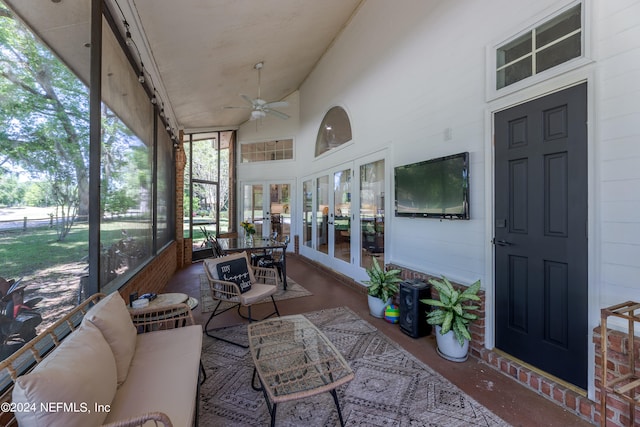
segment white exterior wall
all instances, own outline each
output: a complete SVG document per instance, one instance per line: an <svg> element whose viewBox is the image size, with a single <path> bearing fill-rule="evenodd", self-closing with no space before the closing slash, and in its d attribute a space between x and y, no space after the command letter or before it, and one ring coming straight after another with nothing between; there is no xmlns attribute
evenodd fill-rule
<svg viewBox="0 0 640 427"><path fill-rule="evenodd" d="M387 160L394 166L466 151L470 152L470 221L442 221L435 219L396 218L393 214L393 197L389 196L385 217L386 261L428 273L447 276L462 283L470 283L481 278L486 287L487 278L485 249L493 234L486 228L485 139L485 52L487 43L499 37L504 37L520 29L519 25L554 2L470 1L409 1L395 2L368 0L301 89L301 129L297 143L301 152L300 160L319 170L389 145L391 156ZM354 145L320 160L314 160L314 145L318 126L325 112L333 105L342 105L351 117ZM451 138L445 141L445 132L450 132Z"/></svg>
<svg viewBox="0 0 640 427"><path fill-rule="evenodd" d="M296 150L295 173L299 182L304 177L387 147L390 167L466 151L470 151L470 221L396 218L393 214L393 191L388 192L385 222L386 260L423 272L447 276L464 284L480 279L487 291L487 346L492 347L493 250L490 241L493 235L493 189L492 112L586 80L588 85L589 145L589 327L597 326L601 307L629 300L640 300L640 127L640 0L584 0L587 59L574 69L549 79L538 78L535 84L508 95L495 98L486 86L493 78L486 51L573 2L565 0L446 0L404 0L400 2L368 0L300 88L300 116L295 138ZM335 104L344 107L352 122L353 142L315 160L314 156L316 136L323 115Z"/></svg>
<svg viewBox="0 0 640 427"><path fill-rule="evenodd" d="M640 0L620 0L612 1L600 0L594 3L594 56L597 62L594 88L595 120L594 138L597 144L595 155L597 184L594 214L599 218L595 243L599 250L598 256L595 260L599 269L595 280L599 291L598 308L629 300L640 301Z"/></svg>

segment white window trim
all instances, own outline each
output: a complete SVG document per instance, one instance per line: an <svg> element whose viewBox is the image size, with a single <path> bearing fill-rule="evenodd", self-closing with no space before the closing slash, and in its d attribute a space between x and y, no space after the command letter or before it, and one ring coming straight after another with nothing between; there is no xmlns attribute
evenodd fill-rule
<svg viewBox="0 0 640 427"><path fill-rule="evenodd" d="M566 2L562 7L556 7L547 10L520 25L520 32L512 33L492 42L486 46L485 60L486 70L486 80L485 85L486 91L485 100L489 102L511 94L587 65L592 63L591 54L591 16L592 2L588 0L574 0ZM496 57L498 48L514 40L523 35L531 32L535 28L565 12L580 3L582 13L581 24L583 47L582 55L578 57L507 86L500 89L496 89L497 74Z"/></svg>

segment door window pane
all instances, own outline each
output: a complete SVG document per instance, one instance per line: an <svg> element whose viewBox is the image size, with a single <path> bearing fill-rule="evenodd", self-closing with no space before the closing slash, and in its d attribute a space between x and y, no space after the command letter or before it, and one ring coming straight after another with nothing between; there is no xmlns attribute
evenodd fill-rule
<svg viewBox="0 0 640 427"><path fill-rule="evenodd" d="M264 221L263 214L263 185L255 185L247 184L243 186L243 214L242 221L253 223L255 227L257 236L261 236L263 233L263 225Z"/></svg>
<svg viewBox="0 0 640 427"><path fill-rule="evenodd" d="M278 239L283 239L285 235L290 237L291 220L290 207L290 184L270 184L270 209L271 235L276 231Z"/></svg>
<svg viewBox="0 0 640 427"><path fill-rule="evenodd" d="M193 259L200 259L196 252L201 251L207 252L207 257L210 250L210 244L207 239L210 235L215 237L216 225L218 221L217 209L218 203L217 199L218 185L214 183L206 182L195 182L192 184L193 192L193 205L194 207L192 220L193 222Z"/></svg>
<svg viewBox="0 0 640 427"><path fill-rule="evenodd" d="M351 225L350 221L351 215L351 170L347 169L334 174L334 205L335 209L334 216L334 256L350 263L351 243Z"/></svg>
<svg viewBox="0 0 640 427"><path fill-rule="evenodd" d="M308 247L312 247L312 237L313 215L313 184L311 180L308 180L303 182L303 245Z"/></svg>
<svg viewBox="0 0 640 427"><path fill-rule="evenodd" d="M318 178L317 183L316 195L317 201L317 223L316 240L317 238L316 250L328 254L328 233L329 211L329 176L323 176Z"/></svg>
<svg viewBox="0 0 640 427"><path fill-rule="evenodd" d="M384 264L384 240L385 172L384 160L380 160L375 162L360 166L360 205L361 237L362 247L361 266L365 268L371 268L373 257L379 258L379 263Z"/></svg>

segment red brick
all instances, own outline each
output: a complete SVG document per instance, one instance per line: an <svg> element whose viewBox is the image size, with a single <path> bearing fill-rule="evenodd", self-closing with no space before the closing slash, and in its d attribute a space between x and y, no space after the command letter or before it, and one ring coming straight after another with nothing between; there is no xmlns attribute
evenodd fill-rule
<svg viewBox="0 0 640 427"><path fill-rule="evenodd" d="M518 380L523 383L528 384L529 382L529 373L523 369L521 369L519 373Z"/></svg>
<svg viewBox="0 0 640 427"><path fill-rule="evenodd" d="M540 379L536 374L532 374L530 377L529 383L530 387L537 391L541 390L540 389Z"/></svg>
<svg viewBox="0 0 640 427"><path fill-rule="evenodd" d="M568 391L565 396L565 401L564 399L565 406L569 409L573 411L577 411L577 400L575 394L572 392Z"/></svg>
<svg viewBox="0 0 640 427"><path fill-rule="evenodd" d="M552 396L555 401L564 404L565 400L565 390L557 386L555 386L554 388L553 386Z"/></svg>
<svg viewBox="0 0 640 427"><path fill-rule="evenodd" d="M590 418L592 417L592 406L588 400L584 399L580 399L579 405L579 409L580 413L581 414Z"/></svg>

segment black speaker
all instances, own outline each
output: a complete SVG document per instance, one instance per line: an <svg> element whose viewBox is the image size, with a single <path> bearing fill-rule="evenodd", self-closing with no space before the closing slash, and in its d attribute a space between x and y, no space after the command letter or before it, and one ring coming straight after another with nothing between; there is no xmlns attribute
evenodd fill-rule
<svg viewBox="0 0 640 427"><path fill-rule="evenodd" d="M425 336L431 333L431 326L426 321L426 315L428 311L428 306L419 300L424 299L431 298L430 285L420 280L409 280L401 283L399 292L400 302L400 329L406 334L414 338Z"/></svg>

